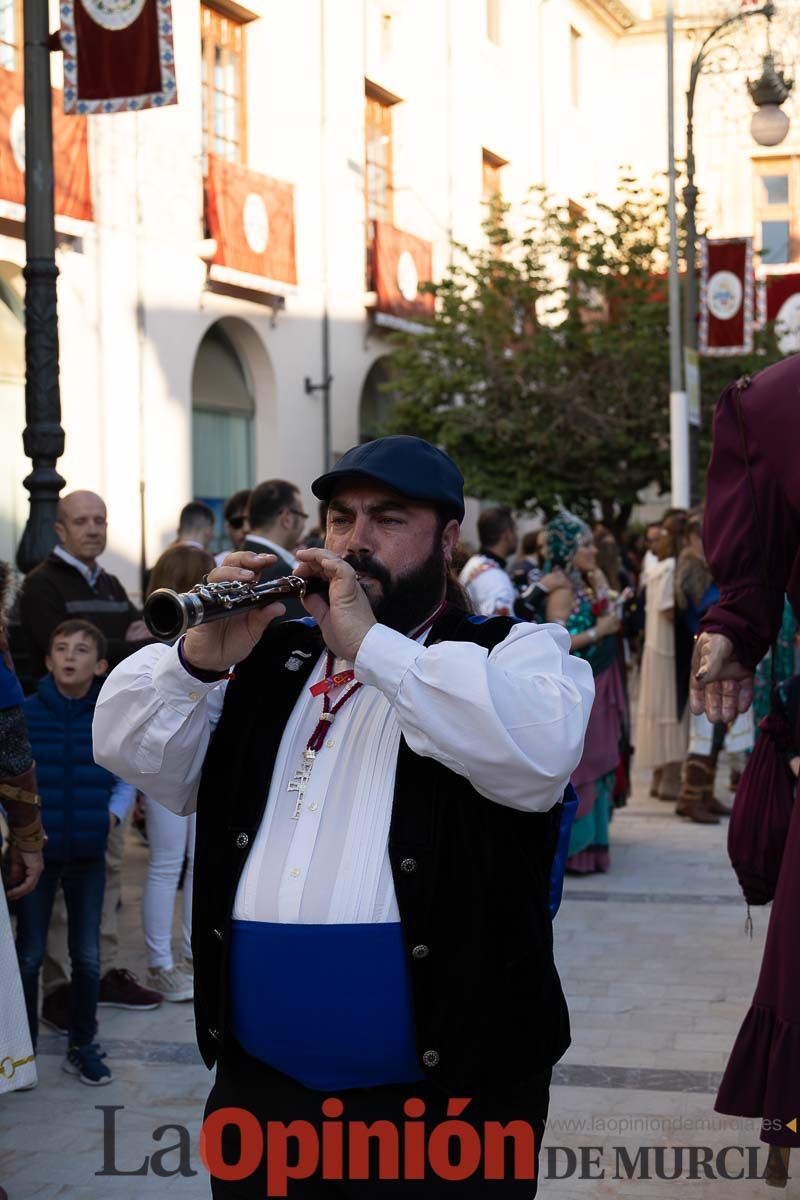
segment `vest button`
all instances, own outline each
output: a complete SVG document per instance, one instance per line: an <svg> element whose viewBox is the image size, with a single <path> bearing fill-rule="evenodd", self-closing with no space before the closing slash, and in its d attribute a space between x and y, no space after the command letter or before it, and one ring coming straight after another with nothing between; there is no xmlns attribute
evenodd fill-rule
<svg viewBox="0 0 800 1200"><path fill-rule="evenodd" d="M437 1066L440 1060L440 1056L438 1052L434 1050L426 1050L422 1056L423 1065L427 1067L433 1067Z"/></svg>
<svg viewBox="0 0 800 1200"><path fill-rule="evenodd" d="M223 941L223 936L222 932L218 929L214 927L213 932L214 936L221 942Z"/></svg>
<svg viewBox="0 0 800 1200"><path fill-rule="evenodd" d="M243 849L247 847L249 843L249 836L243 832L238 834L236 838L236 846Z"/></svg>
<svg viewBox="0 0 800 1200"><path fill-rule="evenodd" d="M430 953L428 945L421 944L416 946L412 950L412 957L416 959L425 959Z"/></svg>
<svg viewBox="0 0 800 1200"><path fill-rule="evenodd" d="M417 868L417 861L412 858L406 858L401 861L400 866L401 870L406 873L413 873Z"/></svg>
<svg viewBox="0 0 800 1200"><path fill-rule="evenodd" d="M217 1041L220 1041L220 1034L219 1030L210 1027L209 1030L210 1035Z"/></svg>

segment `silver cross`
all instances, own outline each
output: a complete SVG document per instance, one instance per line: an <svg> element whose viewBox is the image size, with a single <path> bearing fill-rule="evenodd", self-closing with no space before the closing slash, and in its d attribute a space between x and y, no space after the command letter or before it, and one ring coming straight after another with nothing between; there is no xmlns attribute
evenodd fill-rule
<svg viewBox="0 0 800 1200"><path fill-rule="evenodd" d="M303 754L303 764L295 773L287 788L287 792L297 792L297 799L291 819L298 820L310 778L316 756L316 751L307 748Z"/></svg>

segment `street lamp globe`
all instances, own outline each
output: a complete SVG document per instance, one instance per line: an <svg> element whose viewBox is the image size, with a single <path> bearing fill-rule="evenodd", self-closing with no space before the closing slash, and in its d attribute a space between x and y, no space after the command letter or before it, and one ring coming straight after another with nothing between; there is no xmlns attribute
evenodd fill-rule
<svg viewBox="0 0 800 1200"><path fill-rule="evenodd" d="M756 143L765 147L771 147L780 144L785 138L789 130L790 120L786 113L776 104L764 104L753 113L750 126L751 135Z"/></svg>
<svg viewBox="0 0 800 1200"><path fill-rule="evenodd" d="M760 79L748 81L748 89L756 108L751 121L751 135L758 144L768 147L780 144L785 138L789 128L789 118L780 107L789 96L793 87L793 80L787 79L777 66L773 55L769 50L764 57Z"/></svg>

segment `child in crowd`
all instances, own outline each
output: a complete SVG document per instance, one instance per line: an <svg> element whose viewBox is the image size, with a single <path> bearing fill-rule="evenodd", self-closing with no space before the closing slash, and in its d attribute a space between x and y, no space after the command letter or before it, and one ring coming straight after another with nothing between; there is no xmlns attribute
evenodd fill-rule
<svg viewBox="0 0 800 1200"><path fill-rule="evenodd" d="M95 1039L100 972L99 935L105 880L105 850L109 830L123 820L134 797L133 789L94 762L92 747L92 721L101 678L108 669L105 637L95 625L75 618L58 625L50 640L46 665L48 673L39 683L37 692L25 701L24 708L42 799L42 818L49 837L44 849L44 871L35 889L17 902L17 954L33 1044L37 1041L39 974L45 952L52 907L58 885L62 886L66 903L72 976L67 1054L62 1068L88 1085L105 1085L114 1078Z"/></svg>

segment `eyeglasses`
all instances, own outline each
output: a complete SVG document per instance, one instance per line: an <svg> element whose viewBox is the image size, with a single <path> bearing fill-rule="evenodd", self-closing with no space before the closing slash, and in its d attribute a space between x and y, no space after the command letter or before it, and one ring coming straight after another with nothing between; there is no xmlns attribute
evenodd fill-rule
<svg viewBox="0 0 800 1200"><path fill-rule="evenodd" d="M234 516L227 519L227 523L232 529L237 531L242 529L247 519L245 515Z"/></svg>
<svg viewBox="0 0 800 1200"><path fill-rule="evenodd" d="M308 519L308 514L298 509L290 508L289 511L292 514L303 519L304 521Z"/></svg>

